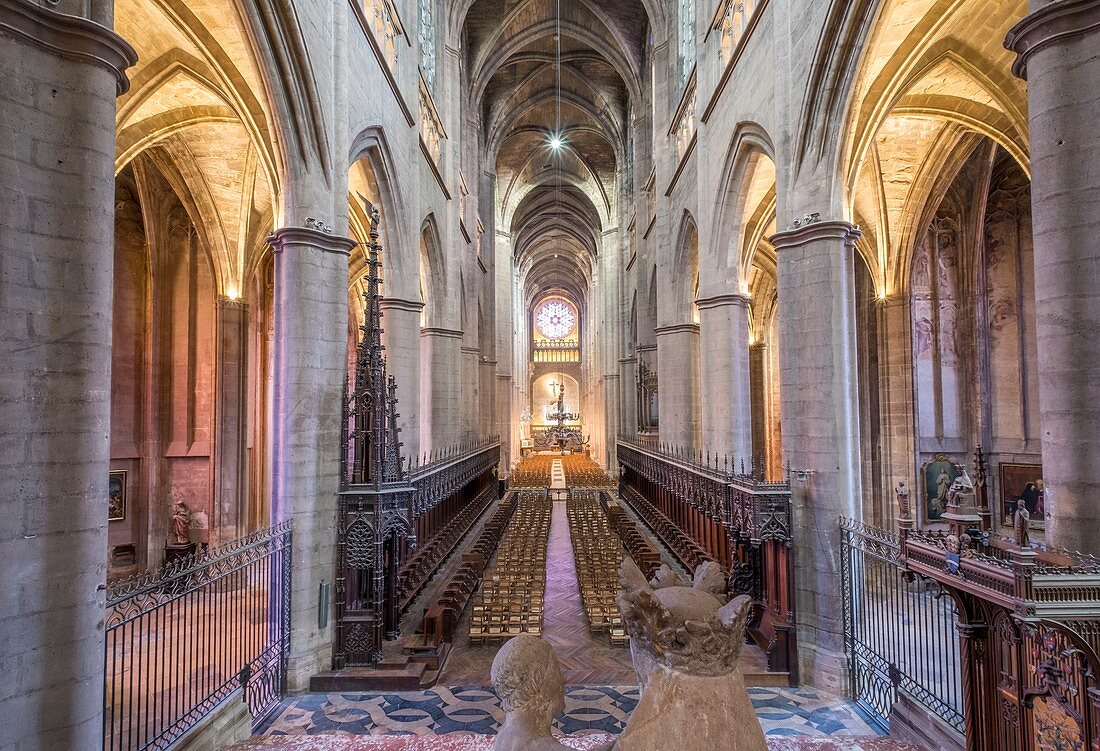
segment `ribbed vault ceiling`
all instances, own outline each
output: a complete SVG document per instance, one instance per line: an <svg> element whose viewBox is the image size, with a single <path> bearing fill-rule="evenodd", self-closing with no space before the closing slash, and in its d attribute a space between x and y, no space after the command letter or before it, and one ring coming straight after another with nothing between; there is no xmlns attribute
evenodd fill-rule
<svg viewBox="0 0 1100 751"><path fill-rule="evenodd" d="M551 292L562 292L580 303L586 299L602 232L617 215L617 175L625 161L632 105L640 95L640 72L649 24L645 6L638 0L475 0L465 17L464 42L475 105L481 113L482 139L496 174L497 215L501 228L511 232L517 267L522 275L528 302ZM548 146L559 118L564 147L556 152ZM560 97L557 66L560 28Z"/></svg>

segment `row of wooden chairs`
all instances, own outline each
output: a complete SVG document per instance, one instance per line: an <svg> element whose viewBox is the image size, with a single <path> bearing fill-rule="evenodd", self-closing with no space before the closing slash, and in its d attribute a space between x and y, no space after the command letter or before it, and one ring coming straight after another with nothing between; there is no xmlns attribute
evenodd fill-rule
<svg viewBox="0 0 1100 751"><path fill-rule="evenodd" d="M626 644L628 638L616 600L619 589L618 571L625 554L621 541L611 527L607 516L599 501L599 491L574 491L566 507L579 587L590 630L594 633L607 632L613 644Z"/></svg>
<svg viewBox="0 0 1100 751"><path fill-rule="evenodd" d="M471 502L464 507L436 534L430 539L422 543L414 554L398 572L398 584L399 600L402 610L406 607L430 578L434 576L440 565L450 554L493 500L496 493L496 485L489 485Z"/></svg>
<svg viewBox="0 0 1100 751"><path fill-rule="evenodd" d="M638 515L664 542L689 571L694 571L696 567L704 562L712 559L705 549L682 530L652 503L634 488L626 487L623 498L635 511Z"/></svg>
<svg viewBox="0 0 1100 751"><path fill-rule="evenodd" d="M470 552L464 553L459 568L449 579L433 602L425 611L420 638L409 640L416 647L437 649L444 642L453 642L454 629L480 581L487 562L497 547L517 506L516 497L510 496L499 503L492 516L488 519L471 548ZM411 651L408 644L405 651Z"/></svg>
<svg viewBox="0 0 1100 751"><path fill-rule="evenodd" d="M479 592L473 597L469 633L471 643L501 641L525 633L541 636L546 578L546 551L551 517L552 505L544 492L520 492L516 511L500 543L495 559L486 573Z"/></svg>
<svg viewBox="0 0 1100 751"><path fill-rule="evenodd" d="M655 573L662 563L661 555L648 538L638 527L635 522L618 503L611 499L606 493L601 500L611 527L615 530L627 552L648 579Z"/></svg>
<svg viewBox="0 0 1100 751"><path fill-rule="evenodd" d="M524 459L514 468L509 478L509 486L515 488L531 488L548 487L551 483L551 475L554 459L559 457L549 455L535 454Z"/></svg>
<svg viewBox="0 0 1100 751"><path fill-rule="evenodd" d="M615 485L605 472L592 460L588 457L583 455L567 455L561 457L563 469L566 477L566 484L570 487L610 487Z"/></svg>

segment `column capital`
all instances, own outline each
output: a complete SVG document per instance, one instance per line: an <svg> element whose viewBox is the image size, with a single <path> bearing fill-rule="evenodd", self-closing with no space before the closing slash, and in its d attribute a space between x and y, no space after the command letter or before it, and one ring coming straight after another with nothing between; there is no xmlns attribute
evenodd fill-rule
<svg viewBox="0 0 1100 751"><path fill-rule="evenodd" d="M625 357L619 358L618 363L626 365L631 365L636 364L637 360L638 359L634 356Z"/></svg>
<svg viewBox="0 0 1100 751"><path fill-rule="evenodd" d="M470 354L479 355L481 352L481 348L477 347L461 346L459 351L464 354Z"/></svg>
<svg viewBox="0 0 1100 751"><path fill-rule="evenodd" d="M778 253L782 248L798 247L810 242L821 240L840 240L848 247L854 247L855 243L863 234L857 226L847 221L837 220L818 220L779 232L771 236L769 240Z"/></svg>
<svg viewBox="0 0 1100 751"><path fill-rule="evenodd" d="M659 337L672 334L685 333L689 333L698 335L700 329L698 324L694 323L683 323L659 327L654 329L655 336Z"/></svg>
<svg viewBox="0 0 1100 751"><path fill-rule="evenodd" d="M769 347L768 342L764 341L758 341L760 342L755 342L749 345L749 348L751 351L762 352L766 351Z"/></svg>
<svg viewBox="0 0 1100 751"><path fill-rule="evenodd" d="M341 255L349 256L351 249L357 245L356 241L350 238L323 232L313 228L288 226L276 230L266 239L275 254L296 247L314 249Z"/></svg>
<svg viewBox="0 0 1100 751"><path fill-rule="evenodd" d="M247 311L248 307L248 303L241 297L233 298L224 295L220 295L215 298L215 306L218 310L233 309Z"/></svg>
<svg viewBox="0 0 1100 751"><path fill-rule="evenodd" d="M61 13L24 0L0 0L0 31L21 38L52 54L82 62L106 67L116 78L116 95L120 96L129 90L130 82L124 71L137 62L137 54L130 44L112 30L87 18Z"/></svg>
<svg viewBox="0 0 1100 751"><path fill-rule="evenodd" d="M1018 55L1011 68L1015 75L1026 80L1028 59L1032 53L1050 44L1092 32L1100 31L1100 0L1057 0L1042 7L1025 17L1010 29L1006 36L1004 46Z"/></svg>
<svg viewBox="0 0 1100 751"><path fill-rule="evenodd" d="M425 306L424 302L397 298L389 298L383 297L379 303L381 311L392 310L400 310L419 313Z"/></svg>
<svg viewBox="0 0 1100 751"><path fill-rule="evenodd" d="M695 300L695 304L700 310L733 305L748 309L751 304L751 297L747 295L739 293L729 293L700 298Z"/></svg>

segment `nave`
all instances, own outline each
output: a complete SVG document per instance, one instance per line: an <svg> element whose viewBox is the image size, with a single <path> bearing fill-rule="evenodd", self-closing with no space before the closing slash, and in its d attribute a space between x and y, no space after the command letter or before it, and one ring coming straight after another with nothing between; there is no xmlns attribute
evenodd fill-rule
<svg viewBox="0 0 1100 751"><path fill-rule="evenodd" d="M276 710L257 737L239 748L344 749L421 748L399 739L349 739L341 736L409 734L441 737L430 748L444 748L462 736L494 733L504 715L490 685L490 666L501 643L523 633L539 635L554 647L567 685L566 708L553 725L575 748L587 748L588 738L620 733L638 700L638 684L617 604L619 562L629 554L617 530L627 527L651 575L662 562L684 577L687 570L625 504L618 504L613 483L586 455L539 453L527 458L512 471L521 484L488 509L452 558L444 563L436 580L410 608L402 629L416 629L414 613L444 590L503 510L509 517L495 552L484 569L484 576L454 627L454 640L431 687L418 690L310 693L288 699ZM808 688L787 688L785 678L768 673L766 657L758 647L746 644L740 660L761 724L774 740L771 749L833 749L841 746L820 746L821 739L841 737L854 744L843 748L890 751L904 747L882 740L846 700ZM400 661L396 642L387 649L394 662ZM404 643L417 643L421 636L413 634ZM563 491L560 501L550 497L555 490Z"/></svg>

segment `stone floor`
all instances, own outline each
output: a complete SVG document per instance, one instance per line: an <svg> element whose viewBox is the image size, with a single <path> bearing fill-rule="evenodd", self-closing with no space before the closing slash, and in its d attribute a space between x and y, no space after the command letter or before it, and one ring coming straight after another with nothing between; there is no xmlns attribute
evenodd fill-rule
<svg viewBox="0 0 1100 751"><path fill-rule="evenodd" d="M268 736L413 734L417 735L472 734L493 734L504 716L495 695L490 687L469 686L449 688L438 687L425 691L366 694L305 694L286 699L260 734ZM875 732L845 700L807 688L750 688L750 695L762 726L769 737L813 737L817 738L874 737ZM605 687L569 686L566 698L566 711L555 720L555 728L563 734L620 733L639 699L637 686Z"/></svg>

